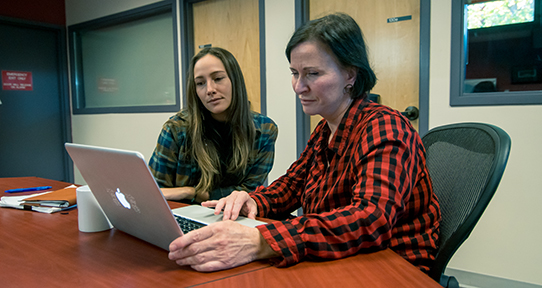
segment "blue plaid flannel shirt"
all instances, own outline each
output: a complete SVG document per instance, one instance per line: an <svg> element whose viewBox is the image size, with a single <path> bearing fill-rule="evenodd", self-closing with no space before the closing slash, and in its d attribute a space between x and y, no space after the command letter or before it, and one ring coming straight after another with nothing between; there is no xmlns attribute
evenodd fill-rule
<svg viewBox="0 0 542 288"><path fill-rule="evenodd" d="M186 120L187 112L183 110L171 117L164 125L160 134L154 151L149 161L149 167L156 180L160 187L165 188L190 186L195 187L199 183L201 175L201 171L196 162L179 155L184 145L190 145L187 142L187 122ZM251 191L263 184L272 168L274 160L275 144L278 134L278 128L274 121L267 117L252 111L254 124L256 129L256 137L251 154L247 169L244 173L242 180L237 186L223 187L215 187L213 191L209 191L211 200L219 199L228 195L235 190Z"/></svg>

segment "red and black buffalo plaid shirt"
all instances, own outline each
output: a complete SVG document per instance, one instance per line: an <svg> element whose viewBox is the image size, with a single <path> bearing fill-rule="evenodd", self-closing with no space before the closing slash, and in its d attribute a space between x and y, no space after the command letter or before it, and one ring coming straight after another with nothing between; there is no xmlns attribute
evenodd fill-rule
<svg viewBox="0 0 542 288"><path fill-rule="evenodd" d="M304 214L293 219L274 222L257 228L274 251L282 255L277 266L288 266L307 259L338 259L361 252L368 252L390 248L426 273L432 265L436 252L440 217L440 210L436 195L432 191L432 186L425 161L425 150L418 134L408 121L399 112L378 104L359 99L354 101L345 115L328 145L330 130L325 120L321 121L312 134L306 148L298 160L292 164L286 173L266 188L260 187L250 194L258 205L258 216L270 218L284 216L302 206Z"/></svg>

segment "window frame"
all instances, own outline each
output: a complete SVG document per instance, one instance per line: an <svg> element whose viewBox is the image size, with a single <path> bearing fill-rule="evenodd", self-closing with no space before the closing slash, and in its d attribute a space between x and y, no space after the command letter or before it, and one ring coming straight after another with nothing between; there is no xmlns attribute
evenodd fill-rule
<svg viewBox="0 0 542 288"><path fill-rule="evenodd" d="M465 93L464 90L466 51L466 38L465 34L466 30L465 23L465 9L466 1L462 0L460 1L452 1L451 54L451 63L450 72L451 76L450 83L450 106L482 106L505 105L533 105L542 104L542 91L521 91L499 92L473 93ZM535 22L540 23L540 1L535 0Z"/></svg>
<svg viewBox="0 0 542 288"><path fill-rule="evenodd" d="M95 114L118 113L146 113L169 112L176 112L180 110L180 92L179 69L178 58L179 60L177 29L176 1L172 0L167 0L140 7L78 24L68 26L71 83L72 95L72 114ZM114 26L139 20L166 13L170 13L172 18L174 73L175 89L175 103L167 105L149 105L127 106L97 107L85 108L85 96L83 78L81 42L81 33Z"/></svg>

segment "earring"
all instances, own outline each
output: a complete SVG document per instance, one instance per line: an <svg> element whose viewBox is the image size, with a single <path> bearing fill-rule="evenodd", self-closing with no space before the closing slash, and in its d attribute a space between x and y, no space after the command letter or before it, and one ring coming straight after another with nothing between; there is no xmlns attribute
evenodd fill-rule
<svg viewBox="0 0 542 288"><path fill-rule="evenodd" d="M345 94L350 94L352 91L353 86L352 84L348 84L344 87L343 92Z"/></svg>

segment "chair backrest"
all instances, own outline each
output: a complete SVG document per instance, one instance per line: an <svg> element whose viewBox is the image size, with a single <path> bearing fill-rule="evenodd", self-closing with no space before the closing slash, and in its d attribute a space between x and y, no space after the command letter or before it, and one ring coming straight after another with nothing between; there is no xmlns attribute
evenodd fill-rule
<svg viewBox="0 0 542 288"><path fill-rule="evenodd" d="M503 175L508 158L511 145L511 140L507 133L500 128L493 125L480 123L459 123L432 128L422 139L426 152L427 165L432 180L434 192L439 200L442 219L440 227L440 234L439 247L434 265L428 275L439 282L449 261L455 252L468 237L493 196Z"/></svg>

